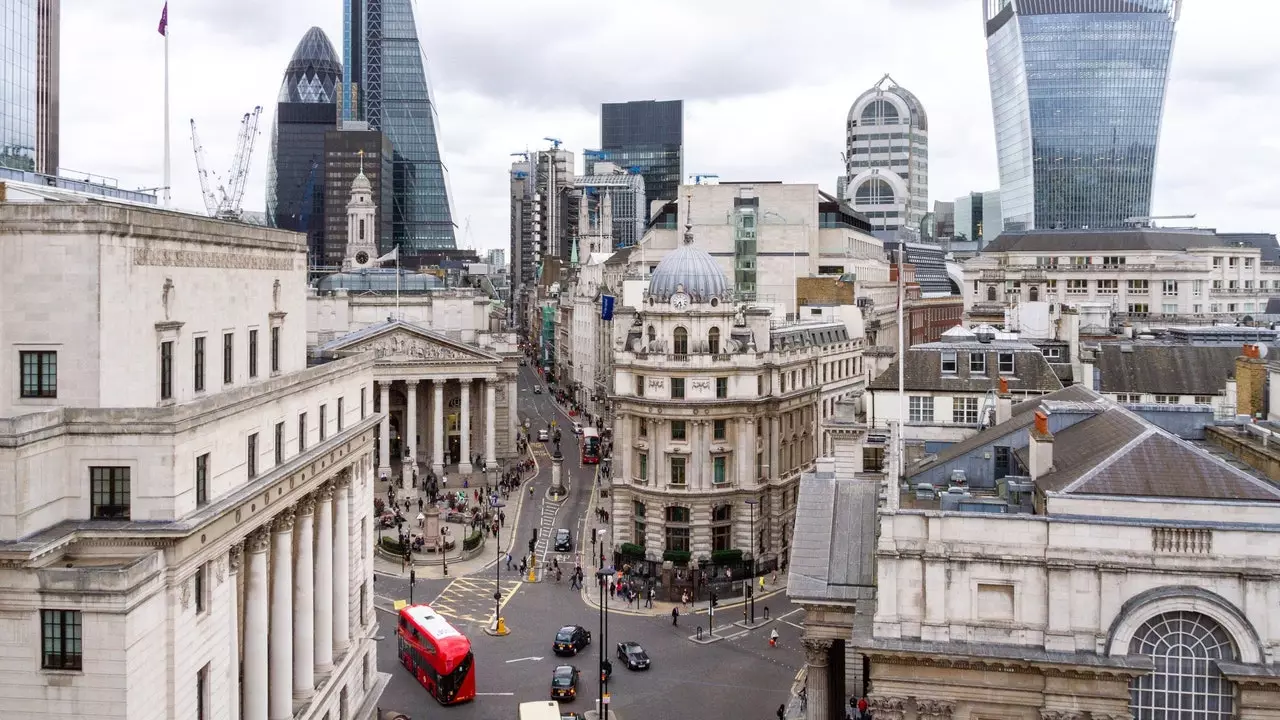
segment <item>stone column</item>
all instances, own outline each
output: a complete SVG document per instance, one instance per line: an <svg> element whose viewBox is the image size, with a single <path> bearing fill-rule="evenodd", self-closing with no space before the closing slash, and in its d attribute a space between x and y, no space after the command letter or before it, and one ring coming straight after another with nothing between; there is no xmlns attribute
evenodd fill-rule
<svg viewBox="0 0 1280 720"><path fill-rule="evenodd" d="M332 634L335 656L342 657L348 649L350 638L350 617L349 613L350 583L350 570L349 535L350 529L349 500L351 477L350 470L342 470L335 481L335 516L332 552L333 581Z"/></svg>
<svg viewBox="0 0 1280 720"><path fill-rule="evenodd" d="M496 380L487 380L485 384L485 460L489 470L497 472L496 454Z"/></svg>
<svg viewBox="0 0 1280 720"><path fill-rule="evenodd" d="M299 502L295 527L296 563L294 576L293 651L293 698L304 703L314 695L315 632L314 603L315 584L314 563L314 498L309 496Z"/></svg>
<svg viewBox="0 0 1280 720"><path fill-rule="evenodd" d="M271 559L272 589L270 606L269 661L269 711L268 716L270 720L291 720L293 713L293 695L292 688L293 654L292 634L293 630L292 533L294 522L293 508L283 508L272 522L272 555Z"/></svg>
<svg viewBox="0 0 1280 720"><path fill-rule="evenodd" d="M517 405L518 389L517 381L513 376L508 382L506 396L507 409L508 441L508 448L514 453L519 432L519 418Z"/></svg>
<svg viewBox="0 0 1280 720"><path fill-rule="evenodd" d="M333 617L334 597L333 568L334 555L333 486L326 482L319 490L317 502L317 529L315 545L314 668L316 675L327 676L333 669L334 626Z"/></svg>
<svg viewBox="0 0 1280 720"><path fill-rule="evenodd" d="M241 689L242 720L268 720L268 647L270 590L267 553L271 534L265 529L259 529L249 535L246 541L246 576L245 589L243 677Z"/></svg>
<svg viewBox="0 0 1280 720"><path fill-rule="evenodd" d="M471 428L471 420L470 399L473 382L471 378L464 378L460 381L460 447L461 459L459 465L460 473L469 473L473 472L470 438Z"/></svg>
<svg viewBox="0 0 1280 720"><path fill-rule="evenodd" d="M227 671L228 684L226 701L231 720L238 720L241 716L240 687L240 652L242 640L240 629L240 613L239 576L241 572L244 548L243 543L236 543L230 549L226 559L228 566L227 580L228 584L229 608L228 616L233 649L230 655Z"/></svg>
<svg viewBox="0 0 1280 720"><path fill-rule="evenodd" d="M390 477L391 469L390 444L390 383L386 381L378 381L381 395L380 405L384 417L380 425L379 448L379 458L380 462L379 471L380 477Z"/></svg>
<svg viewBox="0 0 1280 720"><path fill-rule="evenodd" d="M408 488L411 478L416 471L416 464L418 457L418 446L417 442L418 428L418 413L417 400L419 380L406 380L407 392L407 434L406 438L409 458L410 458L410 469L406 469L402 464L401 490Z"/></svg>
<svg viewBox="0 0 1280 720"><path fill-rule="evenodd" d="M828 657L832 641L827 639L803 638L803 643L807 668L806 677L806 720L827 720L830 716L828 690L830 684ZM882 717L877 713L876 718Z"/></svg>
<svg viewBox="0 0 1280 720"><path fill-rule="evenodd" d="M442 380L433 380L433 389L432 411L433 415L433 450L432 465L434 473L438 476L443 473L444 461L444 385Z"/></svg>
<svg viewBox="0 0 1280 720"><path fill-rule="evenodd" d="M917 716L918 720L951 720L954 712L955 704L950 702L938 700L926 699L917 699L916 703L917 707Z"/></svg>
<svg viewBox="0 0 1280 720"><path fill-rule="evenodd" d="M887 720L905 720L907 702L904 698L896 697L881 697L868 697L869 708L875 718Z"/></svg>

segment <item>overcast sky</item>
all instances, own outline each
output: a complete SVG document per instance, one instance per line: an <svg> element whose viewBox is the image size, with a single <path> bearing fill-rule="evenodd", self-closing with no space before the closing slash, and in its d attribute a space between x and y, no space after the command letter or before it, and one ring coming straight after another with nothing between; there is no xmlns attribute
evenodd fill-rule
<svg viewBox="0 0 1280 720"><path fill-rule="evenodd" d="M441 120L441 149L449 169L460 245L508 248L507 172L514 152L548 145L542 138L554 135L577 153L599 144L599 103L646 99L685 99L685 173L715 173L725 180L814 182L831 192L842 167L845 116L852 101L887 72L919 97L930 115L930 201L998 187L980 0L649 0L623 3L577 0L417 2L417 19ZM1186 0L1178 31L1157 169L1154 214L1198 214L1195 224L1233 231L1280 231L1280 49L1273 33L1280 24L1280 3L1273 0ZM317 24L342 54L341 0L172 0L169 13L173 195L179 208L202 209L188 122L195 117L212 172L229 168L239 119L256 104L264 107L244 208L263 210L270 127L283 70L303 32ZM156 30L163 0L63 0L61 148L63 167L116 178L127 188L162 185L164 40Z"/></svg>

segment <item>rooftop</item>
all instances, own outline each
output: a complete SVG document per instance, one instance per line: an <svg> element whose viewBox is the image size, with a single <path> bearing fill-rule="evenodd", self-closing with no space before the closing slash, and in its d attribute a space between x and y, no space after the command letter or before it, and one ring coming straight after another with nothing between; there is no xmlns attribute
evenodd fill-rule
<svg viewBox="0 0 1280 720"><path fill-rule="evenodd" d="M984 253L1017 252L1040 252L1061 255L1076 252L1130 251L1180 251L1196 248L1224 246L1223 240L1211 230L1191 229L1135 228L1102 230L1036 230L1020 232L1004 232L984 249Z"/></svg>
<svg viewBox="0 0 1280 720"><path fill-rule="evenodd" d="M1223 393L1228 379L1234 375L1235 358L1242 353L1240 345L1194 345L1121 342L1101 344L1095 355L1100 391L1107 393L1142 393L1176 395L1215 395Z"/></svg>

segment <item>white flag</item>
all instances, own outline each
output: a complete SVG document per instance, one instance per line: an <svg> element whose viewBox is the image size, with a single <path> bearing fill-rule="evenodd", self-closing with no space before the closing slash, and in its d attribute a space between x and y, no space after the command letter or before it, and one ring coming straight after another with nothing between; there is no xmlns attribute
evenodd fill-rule
<svg viewBox="0 0 1280 720"><path fill-rule="evenodd" d="M391 261L398 261L398 254L399 246L396 246L392 251L378 258L376 262L379 264Z"/></svg>

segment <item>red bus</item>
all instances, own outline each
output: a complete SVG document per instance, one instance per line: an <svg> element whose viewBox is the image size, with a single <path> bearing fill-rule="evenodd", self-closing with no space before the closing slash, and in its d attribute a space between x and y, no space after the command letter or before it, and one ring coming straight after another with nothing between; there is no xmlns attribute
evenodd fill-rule
<svg viewBox="0 0 1280 720"><path fill-rule="evenodd" d="M399 654L402 663L441 705L451 705L474 699L476 694L474 660L469 640L446 620L426 604L406 606L400 610L397 631Z"/></svg>
<svg viewBox="0 0 1280 720"><path fill-rule="evenodd" d="M601 451L601 440L597 429L593 427L584 427L581 434L582 464L595 464L599 463Z"/></svg>

